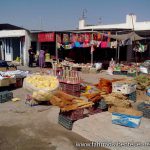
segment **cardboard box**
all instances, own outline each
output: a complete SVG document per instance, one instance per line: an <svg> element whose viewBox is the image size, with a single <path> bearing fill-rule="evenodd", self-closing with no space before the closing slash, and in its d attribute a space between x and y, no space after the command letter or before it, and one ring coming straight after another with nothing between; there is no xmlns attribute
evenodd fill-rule
<svg viewBox="0 0 150 150"><path fill-rule="evenodd" d="M130 94L136 91L136 84L134 83L125 83L117 82L113 82L112 85L112 92L116 92L124 94Z"/></svg>
<svg viewBox="0 0 150 150"><path fill-rule="evenodd" d="M143 115L144 114L140 111L138 111L132 108L127 108L115 107L111 106L113 107L109 108L109 112L112 112L112 123L115 124L116 124L128 127L135 128L139 126L141 121L141 119Z"/></svg>
<svg viewBox="0 0 150 150"><path fill-rule="evenodd" d="M123 114L113 112L112 115L112 123L115 124L116 124L129 127L134 128L138 127L140 124L142 116L135 116Z"/></svg>
<svg viewBox="0 0 150 150"><path fill-rule="evenodd" d="M7 67L0 67L0 71L7 71Z"/></svg>
<svg viewBox="0 0 150 150"><path fill-rule="evenodd" d="M0 87L7 86L9 86L9 79L7 78L0 80Z"/></svg>

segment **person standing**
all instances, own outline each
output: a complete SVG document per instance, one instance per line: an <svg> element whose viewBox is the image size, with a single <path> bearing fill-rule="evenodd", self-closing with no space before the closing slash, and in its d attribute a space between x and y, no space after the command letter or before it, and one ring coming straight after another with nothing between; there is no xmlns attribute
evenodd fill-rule
<svg viewBox="0 0 150 150"><path fill-rule="evenodd" d="M44 66L45 68L45 51L41 49L39 52L39 67L43 68Z"/></svg>
<svg viewBox="0 0 150 150"><path fill-rule="evenodd" d="M30 47L28 51L29 55L29 67L33 67L34 57L34 53L32 47Z"/></svg>

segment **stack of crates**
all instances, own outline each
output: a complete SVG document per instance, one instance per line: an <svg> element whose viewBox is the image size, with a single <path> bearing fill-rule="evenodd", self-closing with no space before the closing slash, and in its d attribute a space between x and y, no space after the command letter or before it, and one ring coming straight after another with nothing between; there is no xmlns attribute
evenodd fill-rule
<svg viewBox="0 0 150 150"><path fill-rule="evenodd" d="M9 91L2 91L4 92L0 92L0 103L3 103L9 101L13 98L13 93Z"/></svg>
<svg viewBox="0 0 150 150"><path fill-rule="evenodd" d="M80 97L80 83L78 84L72 84L61 82L60 83L60 89L65 92L71 95L73 95L79 97Z"/></svg>

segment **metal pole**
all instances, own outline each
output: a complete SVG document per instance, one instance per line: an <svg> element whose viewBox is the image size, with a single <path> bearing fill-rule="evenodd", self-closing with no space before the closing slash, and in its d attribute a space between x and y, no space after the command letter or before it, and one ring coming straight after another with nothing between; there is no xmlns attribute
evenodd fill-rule
<svg viewBox="0 0 150 150"><path fill-rule="evenodd" d="M118 62L119 64L120 56L120 48L118 44L117 43L118 47Z"/></svg>
<svg viewBox="0 0 150 150"><path fill-rule="evenodd" d="M55 44L56 42L55 47L56 59L57 61L58 59L58 55L57 42L57 37L56 36L58 35L55 35Z"/></svg>
<svg viewBox="0 0 150 150"><path fill-rule="evenodd" d="M93 66L93 50L91 50L91 66ZM92 42L93 42L93 28L92 30ZM92 43L92 44L93 44L93 43Z"/></svg>

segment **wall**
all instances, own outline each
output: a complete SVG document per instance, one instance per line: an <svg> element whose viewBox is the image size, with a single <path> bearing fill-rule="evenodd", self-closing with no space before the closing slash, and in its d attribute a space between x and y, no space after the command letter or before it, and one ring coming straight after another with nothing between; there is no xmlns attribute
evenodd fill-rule
<svg viewBox="0 0 150 150"><path fill-rule="evenodd" d="M83 20L79 20L79 27L80 31L82 28L82 30L91 29L99 29L103 30L107 29L105 30L116 29L133 29L134 26L134 29L138 31L139 30L150 30L150 21L141 22L137 22L137 18L136 15L131 14L127 14L129 15L126 15L126 22L124 23L116 24L100 25L86 26L85 24L85 20L81 19Z"/></svg>

